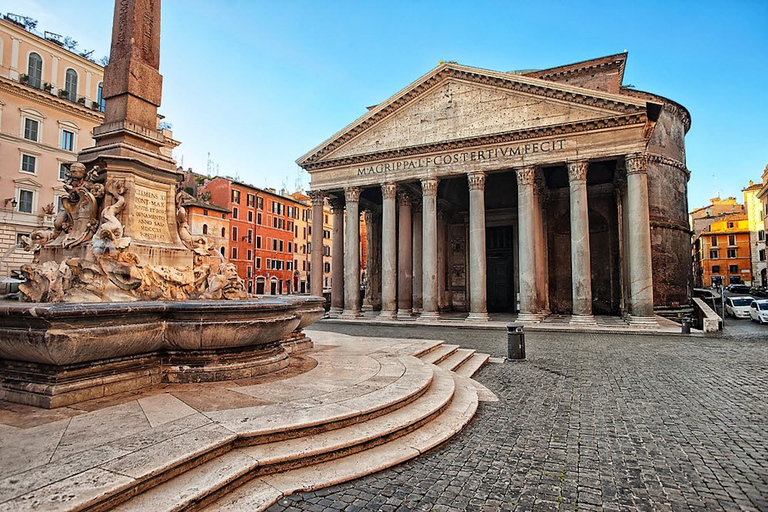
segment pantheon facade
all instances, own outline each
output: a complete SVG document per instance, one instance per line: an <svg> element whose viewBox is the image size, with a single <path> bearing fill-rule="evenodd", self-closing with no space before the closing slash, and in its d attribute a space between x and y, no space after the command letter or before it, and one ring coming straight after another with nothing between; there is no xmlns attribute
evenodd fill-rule
<svg viewBox="0 0 768 512"><path fill-rule="evenodd" d="M595 315L619 315L631 323L654 325L654 314L689 304L691 291L690 234L687 218L687 170L684 140L691 118L686 108L666 98L622 85L627 54L623 53L545 70L514 72L497 72L445 62L368 112L296 161L310 173L314 218L320 218L324 202L329 200L333 211L332 282L332 313L345 317L358 317L363 308L378 310L384 318L438 319L443 311L466 311L468 321L486 321L489 312L519 312L518 320L536 322L551 314L568 315L573 323L593 323ZM322 230L312 232L312 269L323 268ZM366 253L361 273L360 215L365 215ZM322 288L319 280L310 283L313 294Z"/></svg>

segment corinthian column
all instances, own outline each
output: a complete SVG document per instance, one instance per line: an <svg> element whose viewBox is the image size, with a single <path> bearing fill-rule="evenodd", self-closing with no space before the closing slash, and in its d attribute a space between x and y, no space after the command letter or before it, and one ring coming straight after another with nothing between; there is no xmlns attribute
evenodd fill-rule
<svg viewBox="0 0 768 512"><path fill-rule="evenodd" d="M312 245L310 262L311 266L310 287L311 294L318 296L323 296L323 209L325 194L320 191L310 191L308 193L312 202L312 224L311 245Z"/></svg>
<svg viewBox="0 0 768 512"><path fill-rule="evenodd" d="M330 199L330 204L332 211L332 247L331 256L332 278L331 303L330 316L337 317L342 314L344 307L344 206L343 201L337 198Z"/></svg>
<svg viewBox="0 0 768 512"><path fill-rule="evenodd" d="M382 306L380 317L391 318L395 315L396 309L397 272L396 263L397 259L396 230L396 219L395 202L397 187L395 183L383 183L382 188L382 195L383 199L382 212Z"/></svg>
<svg viewBox="0 0 768 512"><path fill-rule="evenodd" d="M347 318L360 317L360 251L359 228L359 198L361 189L357 187L345 188L345 195L347 216L344 258L344 293L345 297L342 317Z"/></svg>
<svg viewBox="0 0 768 512"><path fill-rule="evenodd" d="M397 301L398 305L397 318L410 318L412 315L412 279L413 275L412 264L412 235L411 231L412 227L411 198L409 194L401 190L398 194L399 215L398 224L398 280Z"/></svg>
<svg viewBox="0 0 768 512"><path fill-rule="evenodd" d="M627 209L626 216L628 227L628 269L630 285L630 323L637 324L656 324L653 313L653 292L651 246L648 189L647 180L647 158L645 154L635 153L626 156L627 182Z"/></svg>
<svg viewBox="0 0 768 512"><path fill-rule="evenodd" d="M422 187L422 227L423 231L422 240L423 255L422 266L422 289L423 305L420 320L434 320L439 318L438 309L438 240L437 217L437 197L438 179L422 179L421 183Z"/></svg>
<svg viewBox="0 0 768 512"><path fill-rule="evenodd" d="M589 236L589 223L586 178L587 178L588 162L582 161L578 162L568 163L568 171L570 191L571 252L573 309L571 323L596 323L592 314L591 274Z"/></svg>
<svg viewBox="0 0 768 512"><path fill-rule="evenodd" d="M537 298L536 244L537 236L535 229L536 208L540 207L534 190L536 167L528 166L516 170L518 191L519 269L520 311L517 320L521 322L538 322L539 318L535 315Z"/></svg>
<svg viewBox="0 0 768 512"><path fill-rule="evenodd" d="M467 321L488 321L487 305L486 276L487 272L485 243L486 239L485 222L484 187L486 176L484 172L477 171L468 174L469 196L469 283L470 299L470 311Z"/></svg>

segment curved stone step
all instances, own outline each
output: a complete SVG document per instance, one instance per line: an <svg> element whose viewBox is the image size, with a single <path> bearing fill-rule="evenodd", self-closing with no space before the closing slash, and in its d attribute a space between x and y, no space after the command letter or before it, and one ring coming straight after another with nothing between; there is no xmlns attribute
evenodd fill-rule
<svg viewBox="0 0 768 512"><path fill-rule="evenodd" d="M256 478L202 509L209 512L227 511L253 511L264 510L282 497L298 492L312 490L333 485L368 475L414 458L448 440L461 430L472 418L477 408L478 401L475 389L470 380L451 373L452 378L457 382L456 392L450 406L437 418L418 430L389 442L371 449L335 460L276 474Z"/></svg>
<svg viewBox="0 0 768 512"><path fill-rule="evenodd" d="M392 412L352 426L291 439L234 449L206 463L196 467L117 506L115 510L124 511L145 510L160 511L184 510L223 494L260 475L272 474L343 457L363 450L367 453L376 446L405 435L416 429L431 429L431 421L451 405L456 386L456 379L449 372L437 370L429 390L416 400Z"/></svg>
<svg viewBox="0 0 768 512"><path fill-rule="evenodd" d="M475 352L467 361L454 371L458 374L465 377L470 378L482 368L490 361L490 354L479 353Z"/></svg>
<svg viewBox="0 0 768 512"><path fill-rule="evenodd" d="M419 356L421 360L428 363L437 365L442 361L454 354L459 349L459 345L443 344L426 353Z"/></svg>
<svg viewBox="0 0 768 512"><path fill-rule="evenodd" d="M471 349L465 349L459 348L452 354L438 363L439 367L455 372L473 356L476 350Z"/></svg>

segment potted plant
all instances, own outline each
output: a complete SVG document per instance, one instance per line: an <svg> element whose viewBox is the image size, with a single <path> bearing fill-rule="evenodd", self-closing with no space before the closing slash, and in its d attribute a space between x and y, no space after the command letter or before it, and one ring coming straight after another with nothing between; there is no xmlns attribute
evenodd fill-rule
<svg viewBox="0 0 768 512"><path fill-rule="evenodd" d="M94 110L99 110L99 103L96 101L92 101L91 104L91 108Z"/></svg>
<svg viewBox="0 0 768 512"><path fill-rule="evenodd" d="M52 88L53 88L52 84L48 83L49 82L44 82L43 87L44 90L50 93L52 92Z"/></svg>
<svg viewBox="0 0 768 512"><path fill-rule="evenodd" d="M77 99L77 103L82 104L80 105L85 105L85 101L86 101L85 97L80 97Z"/></svg>
<svg viewBox="0 0 768 512"><path fill-rule="evenodd" d="M69 96L69 92L64 89L60 89L58 92L58 96L61 98L65 98Z"/></svg>
<svg viewBox="0 0 768 512"><path fill-rule="evenodd" d="M25 84L27 84L29 80L29 75L27 74L21 74L19 78L20 83Z"/></svg>

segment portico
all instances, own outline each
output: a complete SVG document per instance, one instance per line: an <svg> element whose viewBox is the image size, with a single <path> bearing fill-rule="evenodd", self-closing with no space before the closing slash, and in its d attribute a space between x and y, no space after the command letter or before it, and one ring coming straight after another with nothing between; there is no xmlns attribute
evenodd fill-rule
<svg viewBox="0 0 768 512"><path fill-rule="evenodd" d="M686 302L688 273L668 282L670 257L687 226L687 205L672 204L658 190L688 182L682 140L663 140L670 133L684 133L690 122L684 109L663 98L623 89L620 85L625 53L552 70L525 74L499 73L444 63L297 161L311 173L313 190L345 200L347 228L344 240L344 316L359 315L359 234L356 221L362 211L368 212L369 231L380 234L380 243L369 248L366 265L369 284L381 293L374 299L367 293L365 302L380 306L381 317L429 322L440 318L441 311L466 311L468 322L487 322L489 311L518 313L518 321L535 322L550 314L569 314L573 323L594 324L594 314L622 316L632 323L653 324L654 306ZM562 77L583 78L585 68L607 74L586 85L572 86ZM658 290L654 285L655 274L666 280ZM334 288L334 306L340 308L337 293ZM677 155L668 151L677 144ZM342 261L333 257L334 267Z"/></svg>

